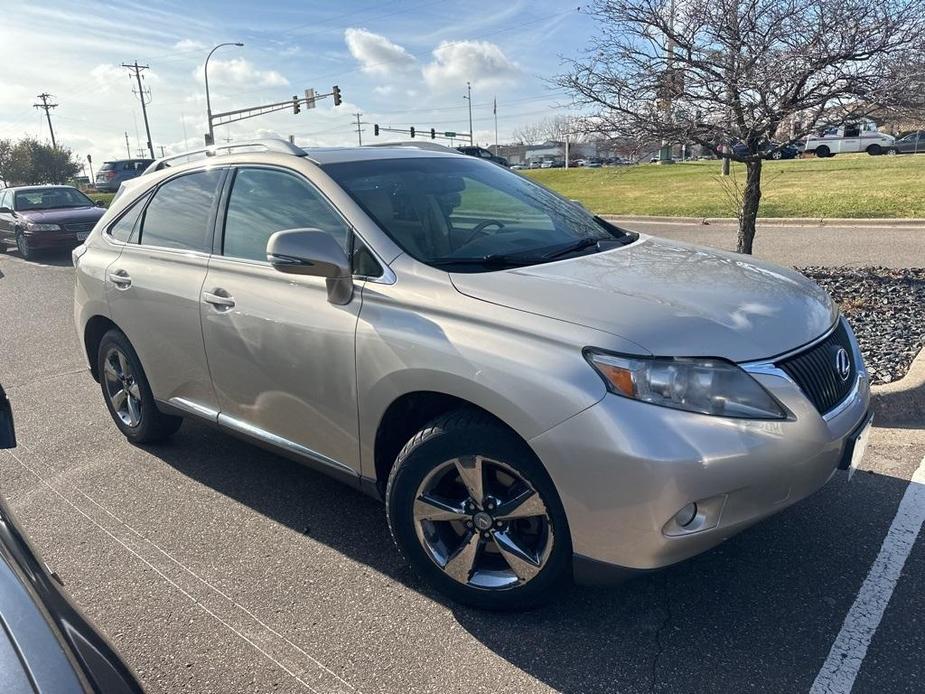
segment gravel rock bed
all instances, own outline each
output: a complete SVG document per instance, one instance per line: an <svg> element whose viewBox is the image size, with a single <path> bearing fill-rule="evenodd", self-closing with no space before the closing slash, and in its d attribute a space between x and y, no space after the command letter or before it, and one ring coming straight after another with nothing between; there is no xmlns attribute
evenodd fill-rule
<svg viewBox="0 0 925 694"><path fill-rule="evenodd" d="M900 379L905 375L912 361L925 344L925 268L907 269L893 269L882 267L857 268L808 266L797 269L821 285L832 295L851 325L857 337L873 383L886 383Z"/></svg>

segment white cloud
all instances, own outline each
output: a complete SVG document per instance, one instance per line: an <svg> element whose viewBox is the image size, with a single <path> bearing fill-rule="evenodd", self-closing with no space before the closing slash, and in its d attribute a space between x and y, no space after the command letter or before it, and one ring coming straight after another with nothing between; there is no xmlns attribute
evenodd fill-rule
<svg viewBox="0 0 925 694"><path fill-rule="evenodd" d="M204 51L207 47L202 42L188 38L184 38L174 44L173 49L180 51L193 51L200 50Z"/></svg>
<svg viewBox="0 0 925 694"><path fill-rule="evenodd" d="M99 64L90 71L90 75L95 81L98 87L102 92L107 93L111 91L116 85L128 90L128 80L130 76L126 69L112 64Z"/></svg>
<svg viewBox="0 0 925 694"><path fill-rule="evenodd" d="M496 86L514 80L520 73L519 68L506 57L501 49L495 44L483 41L443 41L433 52L434 60L423 68L423 76L428 85L435 90L448 89L457 89L467 81L471 81L475 87Z"/></svg>
<svg viewBox="0 0 925 694"><path fill-rule="evenodd" d="M385 96L389 96L395 91L395 87L392 85L380 85L373 88L373 92L380 95Z"/></svg>
<svg viewBox="0 0 925 694"><path fill-rule="evenodd" d="M411 71L416 65L416 59L404 48L392 42L384 36L370 32L366 29L348 28L345 32L345 41L351 54L360 64L363 72L374 75L386 75L396 71L403 72Z"/></svg>
<svg viewBox="0 0 925 694"><path fill-rule="evenodd" d="M228 60L210 60L209 65L209 74L210 84L223 84L245 85L253 87L260 87L283 86L288 85L289 81L281 74L274 70L259 70L250 62L242 58L236 58ZM203 82L203 69L200 65L194 72L194 76L199 82Z"/></svg>

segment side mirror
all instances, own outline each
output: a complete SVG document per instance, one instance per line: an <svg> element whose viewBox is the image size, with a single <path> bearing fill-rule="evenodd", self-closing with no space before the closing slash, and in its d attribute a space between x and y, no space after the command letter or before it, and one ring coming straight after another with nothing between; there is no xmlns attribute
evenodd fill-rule
<svg viewBox="0 0 925 694"><path fill-rule="evenodd" d="M95 207L105 208L106 206L105 202L103 200L99 200L95 201Z"/></svg>
<svg viewBox="0 0 925 694"><path fill-rule="evenodd" d="M4 206L0 206L0 214L10 214L14 211L8 207Z"/></svg>
<svg viewBox="0 0 925 694"><path fill-rule="evenodd" d="M12 409L4 391L0 385L0 449L16 447L16 440Z"/></svg>
<svg viewBox="0 0 925 694"><path fill-rule="evenodd" d="M266 251L268 261L278 270L283 273L323 277L326 279L329 302L336 304L348 304L352 298L353 284L351 264L344 250L331 235L318 229L307 228L278 231L269 238Z"/></svg>

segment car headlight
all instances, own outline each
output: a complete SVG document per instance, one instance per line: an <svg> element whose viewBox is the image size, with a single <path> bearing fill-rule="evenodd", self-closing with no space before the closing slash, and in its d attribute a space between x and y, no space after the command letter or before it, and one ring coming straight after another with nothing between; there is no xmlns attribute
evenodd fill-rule
<svg viewBox="0 0 925 694"><path fill-rule="evenodd" d="M786 419L786 411L753 377L734 364L720 359L700 358L645 358L620 356L586 349L585 355L589 362L602 377L611 393L657 405L693 412L726 417L756 419Z"/></svg>
<svg viewBox="0 0 925 694"><path fill-rule="evenodd" d="M34 231L56 231L60 230L60 226L56 224L44 223L26 222L25 226L27 230Z"/></svg>

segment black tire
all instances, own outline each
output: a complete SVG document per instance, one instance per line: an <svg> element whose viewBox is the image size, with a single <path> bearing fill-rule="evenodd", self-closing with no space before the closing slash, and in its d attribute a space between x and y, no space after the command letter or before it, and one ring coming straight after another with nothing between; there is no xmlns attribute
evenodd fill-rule
<svg viewBox="0 0 925 694"><path fill-rule="evenodd" d="M866 148L866 152L871 156L877 156L882 155L883 151L879 144L872 144Z"/></svg>
<svg viewBox="0 0 925 694"><path fill-rule="evenodd" d="M816 148L815 153L816 157L823 158L827 158L833 156L830 150L827 146L823 145Z"/></svg>
<svg viewBox="0 0 925 694"><path fill-rule="evenodd" d="M572 549L566 516L557 492L548 474L525 443L491 416L473 408L461 408L434 419L416 434L401 450L389 477L386 494L388 524L396 544L415 572L440 592L457 602L481 609L500 610L519 610L531 608L556 598L570 582ZM524 583L503 589L486 589L462 583L448 575L431 557L418 539L413 508L420 486L432 471L456 457L480 455L502 463L512 469L536 491L546 508L547 527L552 539L552 546L545 563L538 573Z"/></svg>
<svg viewBox="0 0 925 694"><path fill-rule="evenodd" d="M774 160L782 160L783 158L783 152L779 150L777 150L772 153L770 158Z"/></svg>
<svg viewBox="0 0 925 694"><path fill-rule="evenodd" d="M890 156L894 156L898 154L899 153L897 148L895 147L888 147L885 152L886 155Z"/></svg>
<svg viewBox="0 0 925 694"><path fill-rule="evenodd" d="M29 261L35 260L37 256L37 252L34 250L29 242L28 237L21 231L16 234L16 243L18 252L23 259Z"/></svg>
<svg viewBox="0 0 925 694"><path fill-rule="evenodd" d="M164 414L158 410L149 384L138 356L126 336L120 330L112 329L105 334L100 343L97 355L97 366L102 394L108 410L116 425L129 441L135 444L151 443L161 441L175 433L182 423L183 418ZM109 391L106 370L106 357L117 349L125 358L130 366L133 383L137 384L140 397L140 414L138 423L132 426L121 418L114 405Z"/></svg>

